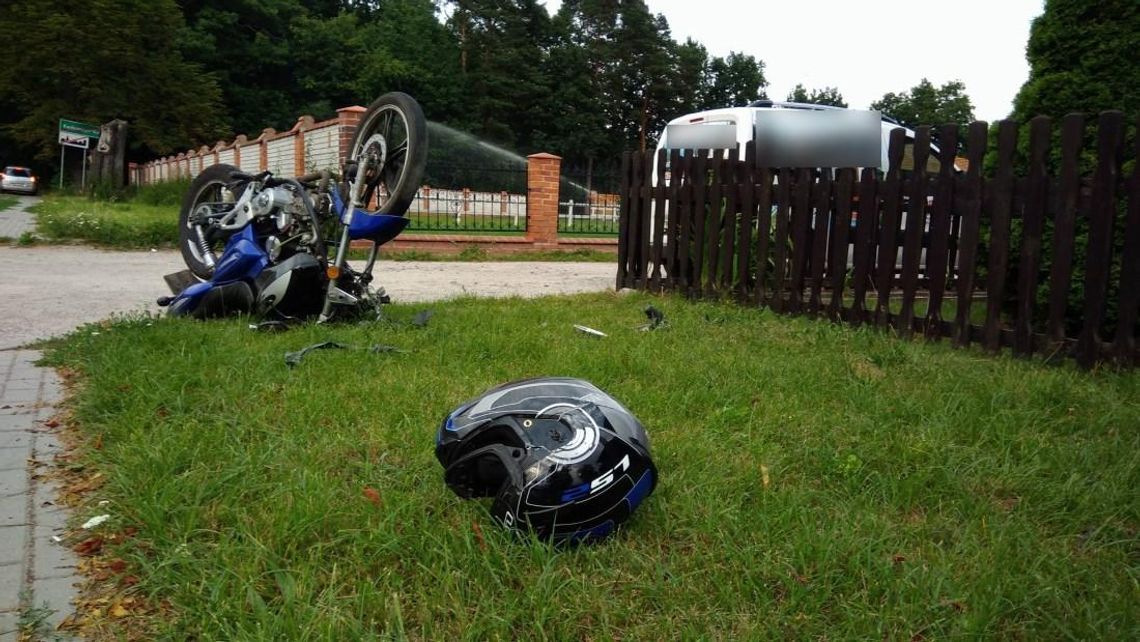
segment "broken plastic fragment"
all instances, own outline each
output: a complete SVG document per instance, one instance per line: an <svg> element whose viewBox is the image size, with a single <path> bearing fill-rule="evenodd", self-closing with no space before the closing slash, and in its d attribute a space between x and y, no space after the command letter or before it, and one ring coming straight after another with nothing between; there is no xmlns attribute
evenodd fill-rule
<svg viewBox="0 0 1140 642"><path fill-rule="evenodd" d="M85 530L90 530L102 524L110 519L112 515L104 514L93 517L83 524L82 527Z"/></svg>
<svg viewBox="0 0 1140 642"><path fill-rule="evenodd" d="M587 326L576 324L572 326L578 331L588 335L599 337L606 337L609 336L605 333Z"/></svg>

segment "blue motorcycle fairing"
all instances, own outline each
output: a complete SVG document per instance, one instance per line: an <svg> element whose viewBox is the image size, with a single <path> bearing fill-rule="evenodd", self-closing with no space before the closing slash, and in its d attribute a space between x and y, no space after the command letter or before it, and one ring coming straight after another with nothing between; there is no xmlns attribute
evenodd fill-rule
<svg viewBox="0 0 1140 642"><path fill-rule="evenodd" d="M256 243L252 225L248 225L228 239L224 252L216 264L214 272L209 280L188 287L176 295L169 304L171 314L177 315L194 314L207 296L215 289L237 281L251 281L269 265L268 254Z"/></svg>
<svg viewBox="0 0 1140 642"><path fill-rule="evenodd" d="M370 240L381 245L393 239L401 233L410 221L406 217L387 214L372 214L360 209L355 209L348 224L349 236L351 240ZM346 205L340 196L337 190L332 190L333 207L339 217L343 220Z"/></svg>

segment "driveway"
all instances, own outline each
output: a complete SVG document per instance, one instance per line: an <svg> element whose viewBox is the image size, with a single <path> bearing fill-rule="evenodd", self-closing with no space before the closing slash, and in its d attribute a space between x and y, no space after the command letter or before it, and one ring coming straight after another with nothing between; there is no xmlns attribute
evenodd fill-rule
<svg viewBox="0 0 1140 642"><path fill-rule="evenodd" d="M5 247L0 245L0 350L26 345L32 341L64 334L83 324L103 320L115 314L141 311L160 312L154 300L169 293L161 276L185 268L178 251L125 252L100 250L76 246ZM384 287L394 302L416 302L444 299L467 294L496 297L520 296L524 297L609 290L614 287L616 267L613 263L465 262L411 262L377 261L375 283Z"/></svg>

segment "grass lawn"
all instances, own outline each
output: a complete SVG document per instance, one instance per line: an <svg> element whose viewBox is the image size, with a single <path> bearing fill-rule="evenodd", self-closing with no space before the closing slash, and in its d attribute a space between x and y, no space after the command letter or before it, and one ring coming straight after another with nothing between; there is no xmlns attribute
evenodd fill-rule
<svg viewBox="0 0 1140 642"><path fill-rule="evenodd" d="M17 197L9 195L4 194L0 194L0 213L16 205L20 201Z"/></svg>
<svg viewBox="0 0 1140 642"><path fill-rule="evenodd" d="M109 557L126 560L130 599L166 606L150 616L148 636L187 639L725 639L1137 639L1140 629L1140 376L1107 371L1090 373L895 339L882 333L726 305L644 295L599 294L534 300L460 300L429 305L435 314L425 329L406 323L422 306L390 307L389 322L329 327L305 326L280 334L254 334L243 320L211 322L141 318L85 328L48 347L47 362L77 374L71 409L84 443L77 466L106 480L77 520L109 511L111 529L135 534L103 549ZM513 536L491 523L485 505L453 496L433 455L435 429L452 407L498 383L541 374L588 378L626 404L648 427L662 482L618 536L599 546L560 550ZM283 354L328 339L359 349L313 351L295 370L284 367ZM654 332L637 332L649 302L664 311L670 326ZM91 625L110 635L139 620L128 617ZM576 322L610 333L602 340L573 331ZM371 344L392 344L409 352L372 354Z"/></svg>
<svg viewBox="0 0 1140 642"><path fill-rule="evenodd" d="M146 203L137 200L107 201L78 196L48 194L40 203L29 210L37 215L37 232L48 241L84 241L104 246L125 249L136 249L162 247L175 247L178 241L178 205Z"/></svg>

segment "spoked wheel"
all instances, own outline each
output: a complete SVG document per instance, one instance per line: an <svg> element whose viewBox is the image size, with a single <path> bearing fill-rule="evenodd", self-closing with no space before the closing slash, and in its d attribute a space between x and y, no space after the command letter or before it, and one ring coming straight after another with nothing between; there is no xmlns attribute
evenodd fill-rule
<svg viewBox="0 0 1140 642"><path fill-rule="evenodd" d="M366 212L403 216L413 200L419 187L426 162L427 146L427 128L421 107L411 96L397 91L382 96L371 104L360 123L352 141L348 161L350 166L349 179L355 180L357 174L350 168L364 165L365 169L361 201Z"/></svg>
<svg viewBox="0 0 1140 642"><path fill-rule="evenodd" d="M213 266L232 233L219 231L210 227L207 223L208 215L229 210L240 195L243 188L231 191L228 186L232 182L231 173L239 171L236 166L221 164L206 168L193 180L181 206L179 217L179 246L185 262L193 274L202 279L208 279L213 271Z"/></svg>

